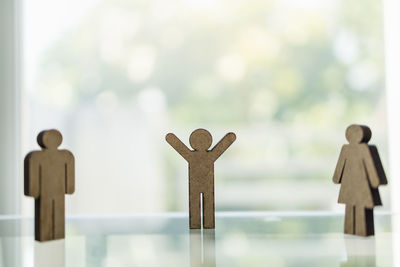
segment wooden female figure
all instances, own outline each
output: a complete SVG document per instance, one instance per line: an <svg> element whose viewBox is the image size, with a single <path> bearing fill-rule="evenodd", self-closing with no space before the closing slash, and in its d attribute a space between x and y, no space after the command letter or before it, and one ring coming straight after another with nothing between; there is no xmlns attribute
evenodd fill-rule
<svg viewBox="0 0 400 267"><path fill-rule="evenodd" d="M333 177L333 182L337 184L342 183L339 194L338 203L346 204L345 213L344 233L365 236L374 235L373 207L377 205L382 205L378 189L378 186L382 184L388 184L376 146L367 144L371 137L371 131L368 126L358 125L350 125L346 131L346 138L350 143L342 147L337 165Z"/></svg>

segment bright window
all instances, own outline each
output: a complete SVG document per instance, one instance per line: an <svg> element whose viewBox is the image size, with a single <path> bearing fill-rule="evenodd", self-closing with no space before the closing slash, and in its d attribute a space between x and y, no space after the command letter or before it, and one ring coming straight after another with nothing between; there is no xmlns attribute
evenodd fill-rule
<svg viewBox="0 0 400 267"><path fill-rule="evenodd" d="M75 0L38 0L24 2L23 64L24 68L23 152L38 148L35 135L43 129L58 128L64 135L63 146L74 152L76 159L76 193L66 201L69 214L123 214L142 212L184 211L188 209L187 163L163 140L167 132L173 132L187 144L190 133L197 128L206 128L213 134L214 143L230 130L237 134L237 140L215 164L216 210L332 210L342 208L336 203L339 187L331 180L341 146L346 142L343 132L350 123L368 124L373 132L372 142L378 146L384 165L388 172L386 110L385 106L382 2L370 0L347 1L341 0L266 0L217 0L131 1L93 0L84 2ZM385 209L390 208L389 189L382 187L381 192ZM24 214L32 213L32 198L23 198Z"/></svg>

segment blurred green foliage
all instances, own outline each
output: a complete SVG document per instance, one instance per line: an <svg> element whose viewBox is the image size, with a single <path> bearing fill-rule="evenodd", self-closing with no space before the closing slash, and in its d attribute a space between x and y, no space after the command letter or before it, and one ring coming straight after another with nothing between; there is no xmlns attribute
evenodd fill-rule
<svg viewBox="0 0 400 267"><path fill-rule="evenodd" d="M384 83L382 21L381 1L324 1L328 8L303 7L289 1L220 1L208 8L190 5L191 1L181 1L170 5L161 1L117 1L103 0L85 19L47 51L42 64L41 90L50 90L58 83L68 83L74 94L70 105L80 105L95 98L101 91L112 90L121 101L134 96L147 85L160 87L167 98L169 110L176 120L184 122L202 121L220 123L243 123L266 120L283 121L293 121L299 116L306 121L322 121L326 124L337 124L350 119L370 115L383 92ZM147 76L131 79L129 72L130 64L140 60L136 68L149 68Z"/></svg>
<svg viewBox="0 0 400 267"><path fill-rule="evenodd" d="M223 210L277 209L286 208L329 209L328 201L298 200L320 191L331 183L331 177L344 136L345 127L351 123L367 123L373 126L374 137L380 145L384 164L386 155L384 96L384 68L382 2L373 0L351 1L340 0L308 1L273 0L163 1L102 0L92 11L43 53L36 92L43 96L68 92L64 107L77 117L81 108L93 103L104 93L111 92L120 105L129 105L149 88L156 88L166 101L166 112L172 125L189 128L193 125L213 125L243 130L239 142L230 150L231 158L226 158L230 163L221 168L216 181L216 187L228 185L239 190L248 185L243 202L235 203L228 200L218 205ZM165 171L167 204L169 210L179 209L180 198L175 197L179 194L180 160L170 151L165 154ZM290 185L299 186L301 194L292 194L290 204L280 201L247 201L262 187L278 195Z"/></svg>

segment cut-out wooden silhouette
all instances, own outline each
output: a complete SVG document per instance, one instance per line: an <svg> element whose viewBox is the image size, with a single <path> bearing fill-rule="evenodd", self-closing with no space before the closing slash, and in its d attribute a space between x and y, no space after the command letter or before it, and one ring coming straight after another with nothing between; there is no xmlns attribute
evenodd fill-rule
<svg viewBox="0 0 400 267"><path fill-rule="evenodd" d="M346 138L349 144L342 147L337 165L333 177L333 182L337 184L341 183L340 193L339 194L338 203L346 204L345 213L344 233L362 236L374 235L374 229L373 208L378 205L382 205L378 189L378 185L387 184L385 173L376 147L367 143L371 137L371 131L368 126L358 125L350 125L346 131Z"/></svg>
<svg viewBox="0 0 400 267"><path fill-rule="evenodd" d="M201 228L201 217L200 202L201 194L203 197L203 228L215 228L214 183L214 163L231 144L235 141L236 137L234 133L228 133L217 143L213 149L209 150L212 143L212 136L206 129L197 129L191 133L189 140L191 147L195 150L191 150L172 133L166 134L166 140L189 164L189 223L191 229L197 229Z"/></svg>
<svg viewBox="0 0 400 267"><path fill-rule="evenodd" d="M57 150L62 141L62 136L60 132L54 129L43 131L37 136L37 141L42 149L41 151L33 151L27 154L24 161L24 192L26 196L31 196L35 198L35 239L38 241L46 241L50 240L61 239L65 237L65 194L72 194L75 189L74 158L73 154L67 150Z"/></svg>

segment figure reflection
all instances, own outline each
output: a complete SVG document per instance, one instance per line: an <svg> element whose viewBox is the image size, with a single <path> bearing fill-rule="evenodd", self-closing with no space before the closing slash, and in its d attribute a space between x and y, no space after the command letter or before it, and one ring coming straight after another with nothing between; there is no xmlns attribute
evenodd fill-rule
<svg viewBox="0 0 400 267"><path fill-rule="evenodd" d="M190 266L193 267L201 266L202 267L216 267L215 250L215 229L191 229L190 232Z"/></svg>
<svg viewBox="0 0 400 267"><path fill-rule="evenodd" d="M339 265L342 267L351 267L355 266L372 267L376 267L376 254L375 237L366 238L362 237L350 236L345 236L344 239L347 257L347 261Z"/></svg>
<svg viewBox="0 0 400 267"><path fill-rule="evenodd" d="M39 242L35 241L34 246L34 267L65 267L65 240L65 239L45 242Z"/></svg>

